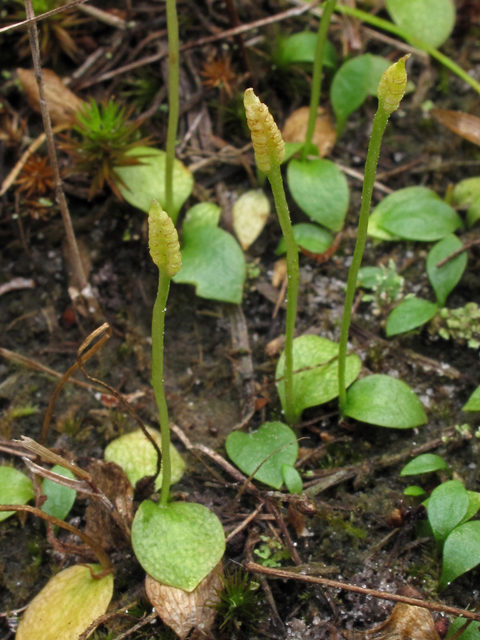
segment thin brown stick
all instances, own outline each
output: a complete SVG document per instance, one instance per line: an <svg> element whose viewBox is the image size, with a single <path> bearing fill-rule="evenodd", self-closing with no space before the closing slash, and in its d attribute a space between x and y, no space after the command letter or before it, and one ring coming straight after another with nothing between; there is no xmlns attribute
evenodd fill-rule
<svg viewBox="0 0 480 640"><path fill-rule="evenodd" d="M14 30L37 23L38 22L61 12L63 12L88 1L89 0L73 0L69 3L61 6L49 11L43 13L38 16L34 16L15 24L0 28L0 34L9 31Z"/></svg>
<svg viewBox="0 0 480 640"><path fill-rule="evenodd" d="M154 621L158 615L155 610L154 611L135 625L129 630L121 634L114 639L116 640L122 640L126 638L144 626Z"/></svg>
<svg viewBox="0 0 480 640"><path fill-rule="evenodd" d="M464 245L436 264L437 269L439 269L459 255L473 246L480 244L480 238L477 238L465 243Z"/></svg>
<svg viewBox="0 0 480 640"><path fill-rule="evenodd" d="M349 584L324 578L299 574L284 570L267 567L255 563L248 560L245 564L245 569L257 573L268 575L282 579L292 579L353 592L377 598L394 602L400 602L434 611L460 616L480 622L480 613L477 613L441 604L432 603L422 600L399 595Z"/></svg>
<svg viewBox="0 0 480 640"><path fill-rule="evenodd" d="M264 506L263 501L255 510L236 527L228 536L225 541L227 544L234 537L239 533L257 516Z"/></svg>

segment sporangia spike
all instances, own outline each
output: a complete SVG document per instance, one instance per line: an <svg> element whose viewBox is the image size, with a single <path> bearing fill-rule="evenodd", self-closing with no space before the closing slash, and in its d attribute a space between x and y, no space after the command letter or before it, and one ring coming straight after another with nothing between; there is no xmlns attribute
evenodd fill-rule
<svg viewBox="0 0 480 640"><path fill-rule="evenodd" d="M267 106L261 102L252 89L250 88L245 91L244 98L244 103L248 126L250 130L255 154L255 158L259 169L265 173L270 171L272 164L280 165L283 161L285 156L285 145L281 134Z"/></svg>
<svg viewBox="0 0 480 640"><path fill-rule="evenodd" d="M178 233L171 219L156 200L152 200L149 212L148 222L149 228L149 248L152 259L159 269L164 269L170 278L174 276L182 267L180 247L178 239Z"/></svg>
<svg viewBox="0 0 480 640"><path fill-rule="evenodd" d="M397 110L404 95L407 83L407 75L405 67L406 62L411 55L407 54L386 70L383 75L379 84L377 96L380 104L388 115Z"/></svg>

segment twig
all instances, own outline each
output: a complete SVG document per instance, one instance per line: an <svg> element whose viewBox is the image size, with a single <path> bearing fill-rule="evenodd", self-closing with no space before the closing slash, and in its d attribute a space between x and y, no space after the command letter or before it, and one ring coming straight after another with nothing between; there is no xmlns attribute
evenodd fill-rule
<svg viewBox="0 0 480 640"><path fill-rule="evenodd" d="M122 640L138 630L144 626L154 621L157 616L155 609L154 611L134 626L129 630L121 634L114 639L116 640Z"/></svg>
<svg viewBox="0 0 480 640"><path fill-rule="evenodd" d="M257 516L264 506L263 501L260 505L229 534L225 541L227 544L234 537L239 533Z"/></svg>
<svg viewBox="0 0 480 640"><path fill-rule="evenodd" d="M39 21L68 10L74 7L84 3L89 0L72 0L71 2L39 15L40 16L33 16L25 20L15 24L0 28L0 34L4 32L14 30L22 27L36 24Z"/></svg>
<svg viewBox="0 0 480 640"><path fill-rule="evenodd" d="M134 27L135 23L128 23L120 17L93 6L88 6L87 5L78 7L80 11L108 25L121 30L126 30L130 27Z"/></svg>
<svg viewBox="0 0 480 640"><path fill-rule="evenodd" d="M30 289L35 288L35 280L17 277L2 285L0 285L0 296L15 290L20 290L28 288Z"/></svg>
<svg viewBox="0 0 480 640"><path fill-rule="evenodd" d="M473 246L480 244L480 238L477 238L465 243L462 247L458 249L442 260L436 264L436 268L439 269L459 255L465 251Z"/></svg>
<svg viewBox="0 0 480 640"><path fill-rule="evenodd" d="M350 168L340 163L336 162L336 166L347 175L348 175L362 182L364 181L364 174L361 172ZM384 193L388 194L392 194L394 191L376 180L374 183L374 187L378 190Z"/></svg>

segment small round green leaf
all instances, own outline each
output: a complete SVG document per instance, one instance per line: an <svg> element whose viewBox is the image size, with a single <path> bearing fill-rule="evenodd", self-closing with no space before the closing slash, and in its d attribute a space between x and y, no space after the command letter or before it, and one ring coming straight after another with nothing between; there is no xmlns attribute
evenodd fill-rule
<svg viewBox="0 0 480 640"><path fill-rule="evenodd" d="M472 204L467 212L466 222L469 229L474 226L480 218L480 197L477 197Z"/></svg>
<svg viewBox="0 0 480 640"><path fill-rule="evenodd" d="M302 494L303 486L300 474L298 472L293 466L286 464L282 464L282 475L286 486L288 490L291 494Z"/></svg>
<svg viewBox="0 0 480 640"><path fill-rule="evenodd" d="M433 318L438 310L437 305L428 301L414 297L409 297L402 301L389 315L386 326L386 335L389 337L410 331L420 327Z"/></svg>
<svg viewBox="0 0 480 640"><path fill-rule="evenodd" d="M188 210L185 216L182 226L182 232L185 237L199 227L216 227L218 226L221 214L221 208L213 203L209 202L205 202L203 203L199 203Z"/></svg>
<svg viewBox="0 0 480 640"><path fill-rule="evenodd" d="M284 480L282 473L282 465L293 465L297 459L298 451L298 445L295 433L285 424L278 422L270 422L262 425L257 431L247 434L240 431L235 431L229 434L226 441L226 449L229 457L236 465L240 469L249 476L260 466L253 478L280 490Z"/></svg>
<svg viewBox="0 0 480 640"><path fill-rule="evenodd" d="M438 305L444 307L448 296L458 283L462 276L467 264L467 252L461 253L441 267L437 268L438 263L463 247L463 244L457 236L451 234L433 246L428 255L427 260L427 273L434 290L436 294Z"/></svg>
<svg viewBox="0 0 480 640"><path fill-rule="evenodd" d="M331 234L327 231L316 225L308 223L300 223L293 226L293 233L298 246L313 254L322 254L329 248L333 240ZM276 251L276 255L283 255L286 251L285 239L282 237Z"/></svg>
<svg viewBox="0 0 480 640"><path fill-rule="evenodd" d="M148 213L152 198L156 200L165 208L165 174L166 154L163 150L139 146L127 151L127 155L138 157L141 164L129 166L122 166L116 167L116 172L120 177L124 184L116 183L124 199L134 206ZM173 211L168 213L175 223L179 210L188 198L193 190L194 180L192 173L180 161L175 159L173 174Z"/></svg>
<svg viewBox="0 0 480 640"><path fill-rule="evenodd" d="M333 231L337 232L342 229L349 202L349 188L346 178L334 163L326 159L302 160L293 159L288 163L287 174L288 185L293 198L298 206L313 220Z"/></svg>
<svg viewBox="0 0 480 640"><path fill-rule="evenodd" d="M431 46L437 48L447 40L453 30L456 18L455 7L453 0L386 0L386 7L393 21L411 35L413 41L418 39Z"/></svg>
<svg viewBox="0 0 480 640"><path fill-rule="evenodd" d="M317 39L317 33L307 31L303 31L292 35L288 37L280 43L280 54L278 58L277 66L281 68L290 64L299 63L313 63L315 59L315 54ZM325 67L336 68L337 64L337 56L336 51L332 44L327 40L325 44L323 63Z"/></svg>
<svg viewBox="0 0 480 640"><path fill-rule="evenodd" d="M89 568L85 566L73 566L62 571L53 577L28 606L17 630L16 640L78 640L79 636L86 630L95 619L105 614L113 594L113 574L109 574L99 580L92 578ZM98 565L89 565L94 573L98 573L103 569Z"/></svg>
<svg viewBox="0 0 480 640"><path fill-rule="evenodd" d="M439 455L428 453L417 456L404 466L400 473L401 476L408 476L426 473L429 473L441 470L451 471L448 465Z"/></svg>
<svg viewBox="0 0 480 640"><path fill-rule="evenodd" d="M293 156L303 149L305 142L285 142L285 156L282 164L286 164ZM319 156L319 150L316 144L311 143L309 146L307 155L315 156Z"/></svg>
<svg viewBox="0 0 480 640"><path fill-rule="evenodd" d="M469 620L470 623L466 630L459 636L458 640L480 640L480 622ZM450 626L448 630L446 638L449 638L464 625L467 620L462 617L457 617Z"/></svg>
<svg viewBox="0 0 480 640"><path fill-rule="evenodd" d="M480 385L472 394L466 404L463 406L462 411L471 412L480 411Z"/></svg>
<svg viewBox="0 0 480 640"><path fill-rule="evenodd" d="M77 493L74 489L64 486L52 480L45 478L42 483L42 490L47 499L41 507L42 511L59 519L64 520L70 511L75 501ZM50 471L67 478L76 479L72 471L56 464Z"/></svg>
<svg viewBox="0 0 480 640"><path fill-rule="evenodd" d="M414 485L407 487L404 491L404 495L408 496L417 497L423 496L427 494L426 493L424 489L418 486Z"/></svg>
<svg viewBox="0 0 480 640"><path fill-rule="evenodd" d="M169 503L165 508L147 500L142 502L135 516L132 528L132 543L135 555L146 572L158 581L166 585L192 592L201 581L209 574L222 558L225 550L225 539L222 524L214 513L202 505L195 503L177 502Z"/></svg>
<svg viewBox="0 0 480 640"><path fill-rule="evenodd" d="M472 519L477 513L480 509L480 493L472 491L467 491L469 499L469 505L465 514L460 524L462 524Z"/></svg>
<svg viewBox="0 0 480 640"><path fill-rule="evenodd" d="M30 479L24 474L12 467L0 466L0 505L7 505L13 504L20 505L24 505L34 498L34 494L33 485ZM0 513L0 522L15 514L15 511L5 511Z"/></svg>
<svg viewBox="0 0 480 640"><path fill-rule="evenodd" d="M450 533L462 520L466 513L469 506L469 497L467 491L461 482L456 480L452 480L442 484L434 489L428 501L427 508L428 519L433 531L437 543L442 544Z"/></svg>
<svg viewBox="0 0 480 640"><path fill-rule="evenodd" d="M105 459L120 465L134 488L138 481L147 476L155 475L157 464L157 455L155 449L140 429L122 436L109 443L105 450ZM185 464L175 447L171 443L170 447L172 483L178 482L184 474ZM158 430L148 427L146 428L161 450L161 435ZM162 485L163 473L162 469L155 483L155 488L158 492Z"/></svg>
<svg viewBox="0 0 480 640"><path fill-rule="evenodd" d="M371 289L376 286L380 283L384 272L380 267L366 266L359 269L357 281L357 287L363 287L361 288Z"/></svg>
<svg viewBox="0 0 480 640"><path fill-rule="evenodd" d="M420 401L414 392L406 383L386 375L372 375L355 382L347 392L347 401L344 415L369 424L392 428L412 428L427 423L427 417Z"/></svg>
<svg viewBox="0 0 480 640"><path fill-rule="evenodd" d="M299 420L304 409L326 403L338 396L338 344L327 339L313 335L307 335L294 339L293 344L293 400L295 416L295 420ZM350 354L346 360L346 385L350 385L357 377L361 368L360 358L355 354ZM283 352L277 365L276 375L278 391L283 408L285 405L285 394L283 381L285 357Z"/></svg>
<svg viewBox="0 0 480 640"><path fill-rule="evenodd" d="M480 564L480 520L467 522L455 528L446 539L443 549L443 570L439 586L440 590L444 590L455 579Z"/></svg>
<svg viewBox="0 0 480 640"><path fill-rule="evenodd" d="M476 200L480 197L480 177L475 177L471 178L468 178L461 181L455 186L452 196L452 205L464 208L468 207Z"/></svg>
<svg viewBox="0 0 480 640"><path fill-rule="evenodd" d="M196 293L199 297L237 304L241 303L243 296L243 287L246 273L244 253L234 238L223 229L210 227L200 227L184 236L184 245L181 250L182 260L182 268L173 278L176 283L190 284L196 286Z"/></svg>

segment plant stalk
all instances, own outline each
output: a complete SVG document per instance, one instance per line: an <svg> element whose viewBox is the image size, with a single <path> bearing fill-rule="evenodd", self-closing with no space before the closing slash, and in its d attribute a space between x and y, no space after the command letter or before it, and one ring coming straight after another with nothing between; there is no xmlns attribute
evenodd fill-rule
<svg viewBox="0 0 480 640"><path fill-rule="evenodd" d="M348 276L343 317L342 318L339 347L338 368L339 393L340 411L343 416L346 405L346 379L345 374L348 337L352 309L355 293L358 273L361 263L365 247L371 202L381 144L383 136L389 117L390 116L380 103L374 118L372 132L368 149L362 193L362 202L359 217L357 237L354 253Z"/></svg>
<svg viewBox="0 0 480 640"><path fill-rule="evenodd" d="M292 424L296 421L293 402L293 345L299 286L299 270L298 247L294 237L288 205L286 199L280 167L277 163L272 163L271 170L267 173L271 185L278 217L286 245L288 286L287 295L287 305L286 328L284 380L285 398L285 416L287 423Z"/></svg>
<svg viewBox="0 0 480 640"><path fill-rule="evenodd" d="M318 31L315 54L311 95L309 117L305 142L302 152L302 162L306 159L312 140L316 122L321 93L322 76L325 45L331 18L336 4L336 0L327 0L323 5L323 12Z"/></svg>
<svg viewBox="0 0 480 640"><path fill-rule="evenodd" d="M173 209L173 173L175 154L175 147L179 115L179 43L178 20L176 4L176 0L167 0L166 6L167 14L168 47L169 51L168 58L168 86L169 108L166 155L165 180L165 210L175 223L176 215Z"/></svg>
<svg viewBox="0 0 480 640"><path fill-rule="evenodd" d="M164 336L166 305L168 297L171 279L164 270L160 268L159 273L158 292L153 311L152 326L152 384L159 412L159 418L161 430L162 468L162 481L160 501L160 505L164 507L167 505L171 481L170 432L168 410L164 390L163 372L164 368Z"/></svg>

